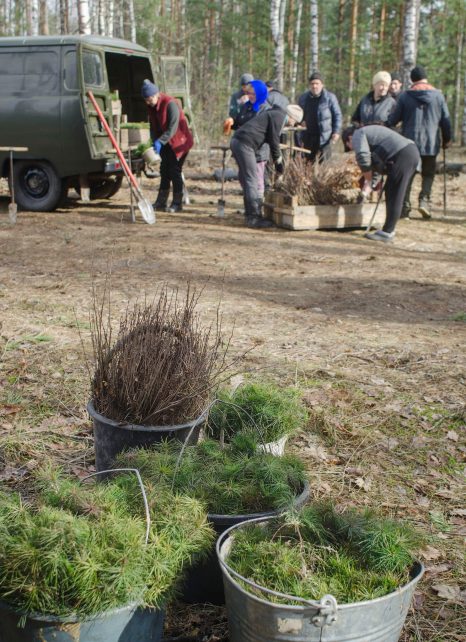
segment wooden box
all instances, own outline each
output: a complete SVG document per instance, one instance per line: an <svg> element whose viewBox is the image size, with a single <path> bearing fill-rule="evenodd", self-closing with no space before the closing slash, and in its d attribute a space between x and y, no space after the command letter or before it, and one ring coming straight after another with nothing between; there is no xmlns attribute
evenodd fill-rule
<svg viewBox="0 0 466 642"><path fill-rule="evenodd" d="M264 201L264 216L274 221L277 226L289 229L296 230L338 229L353 228L363 228L367 226L373 214L376 203L333 205L316 205L300 206L297 202L297 197L292 197L282 193L271 191L266 193ZM381 203L378 208L373 224L374 227L381 227L385 218L385 206Z"/></svg>

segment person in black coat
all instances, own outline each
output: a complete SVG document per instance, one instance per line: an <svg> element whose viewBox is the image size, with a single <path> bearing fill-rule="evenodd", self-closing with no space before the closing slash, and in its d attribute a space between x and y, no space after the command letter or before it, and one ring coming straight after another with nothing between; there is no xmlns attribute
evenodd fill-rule
<svg viewBox="0 0 466 642"><path fill-rule="evenodd" d="M240 127L235 133L230 144L230 148L239 168L239 179L242 187L246 221L247 227L268 227L272 225L271 221L262 218L261 209L261 201L257 187L256 153L265 142L269 145L272 160L278 173L283 175L284 167L280 147L280 135L286 123L292 126L296 123L301 122L303 115L302 109L296 105L288 105L286 112L278 107L263 111Z"/></svg>
<svg viewBox="0 0 466 642"><path fill-rule="evenodd" d="M385 71L380 71L373 76L372 83L373 90L366 94L361 100L352 116L352 121L354 125L384 124L395 107L396 102L389 92L391 77L389 73Z"/></svg>
<svg viewBox="0 0 466 642"><path fill-rule="evenodd" d="M440 129L442 133L442 142L443 148L449 146L451 139L451 126L448 109L444 96L441 92L428 83L426 71L420 65L412 69L410 76L413 84L409 90L402 93L397 102L395 109L390 115L387 122L389 127L394 127L402 120L401 134L415 142L421 155L422 167L421 173L422 183L418 208L424 219L431 219L430 198L435 175L436 157L440 148ZM406 193L403 211L403 217L408 218L411 207L410 200L411 182Z"/></svg>

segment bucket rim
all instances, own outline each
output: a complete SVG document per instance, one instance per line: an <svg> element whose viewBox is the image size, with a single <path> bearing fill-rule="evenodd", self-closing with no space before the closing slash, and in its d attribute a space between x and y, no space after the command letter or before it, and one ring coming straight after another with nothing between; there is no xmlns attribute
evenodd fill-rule
<svg viewBox="0 0 466 642"><path fill-rule="evenodd" d="M7 611L16 614L20 617L24 617L49 623L72 624L92 621L100 618L104 616L113 616L127 610L134 610L143 606L143 601L133 601L121 606L106 610L90 615L71 614L67 616L59 616L34 612L29 612L18 609L4 600L0 600L0 611ZM154 610L164 611L163 607Z"/></svg>
<svg viewBox="0 0 466 642"><path fill-rule="evenodd" d="M269 606L275 606L287 611L303 613L310 610L314 611L322 609L322 602L317 600L310 600L277 592L273 593L286 599L292 599L303 602L303 605L278 604L264 598L255 595L241 586L236 578L242 579L248 583L252 582L235 572L225 561L226 550L234 538L232 531L253 524L259 524L272 520L275 516L261 518L249 519L230 527L218 537L216 544L216 552L218 561L224 576L235 585L236 589L254 601ZM385 595L369 600L347 603L336 603L336 611L343 610L356 609L390 600L397 594L408 591L416 585L424 575L425 568L420 560L415 560L411 568L411 578L409 582L399 587L394 591ZM257 584L252 583L265 593L272 591Z"/></svg>
<svg viewBox="0 0 466 642"><path fill-rule="evenodd" d="M94 400L90 399L87 405L87 411L91 418L100 422L105 423L112 427L136 432L175 432L184 429L192 428L205 422L208 411L206 410L201 413L198 417L188 422L182 424L166 425L159 425L155 426L151 425L142 425L114 420L99 413L94 406Z"/></svg>
<svg viewBox="0 0 466 642"><path fill-rule="evenodd" d="M276 509L278 510L272 510L254 513L250 513L233 515L209 513L207 515L208 520L219 526L223 526L227 525L232 528L239 525L247 521L262 520L274 518L283 514L284 510ZM301 506L307 499L310 493L310 485L308 480L305 480L301 491L293 500L293 506Z"/></svg>

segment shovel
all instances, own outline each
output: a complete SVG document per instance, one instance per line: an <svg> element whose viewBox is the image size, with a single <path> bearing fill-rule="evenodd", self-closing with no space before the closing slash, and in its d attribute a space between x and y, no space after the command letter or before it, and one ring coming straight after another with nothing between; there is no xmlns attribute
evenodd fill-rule
<svg viewBox="0 0 466 642"><path fill-rule="evenodd" d="M225 175L226 156L228 149L229 151L229 146L225 146L219 145L221 146L214 146L213 149L218 149L222 150L222 162L221 185L221 197L218 201L217 208L217 217L225 217L225 202L224 197Z"/></svg>
<svg viewBox="0 0 466 642"><path fill-rule="evenodd" d="M15 202L14 184L13 167L13 152L10 148L10 173L11 195L11 201L8 206L9 221L13 224L15 224L17 219L17 205Z"/></svg>
<svg viewBox="0 0 466 642"><path fill-rule="evenodd" d="M92 91L88 90L87 94L92 103L101 122L114 148L121 163L122 168L129 183L131 191L137 202L138 207L145 222L149 224L154 224L156 219L153 207L149 200L145 198L139 185L128 164L99 106L94 96Z"/></svg>

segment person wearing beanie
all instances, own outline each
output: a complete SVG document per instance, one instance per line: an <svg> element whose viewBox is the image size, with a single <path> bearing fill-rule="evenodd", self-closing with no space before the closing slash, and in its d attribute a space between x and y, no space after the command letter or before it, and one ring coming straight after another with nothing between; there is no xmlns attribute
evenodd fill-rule
<svg viewBox="0 0 466 642"><path fill-rule="evenodd" d="M242 105L236 118L229 117L224 122L223 130L225 135L228 135L232 129L237 130L247 122L253 118L259 113L270 107L267 102L268 92L266 84L260 80L252 80L247 85L246 91L247 101ZM264 143L256 152L257 188L259 198L263 199L265 188L265 170L270 154L269 146Z"/></svg>
<svg viewBox="0 0 466 642"><path fill-rule="evenodd" d="M154 204L155 210L174 212L182 211L183 193L184 183L182 173L183 164L189 151L193 145L193 138L183 111L176 99L161 92L156 84L147 79L143 83L141 90L142 97L146 102L154 150L161 156L160 175L161 179L157 198ZM171 185L173 185L173 201L167 210L167 204Z"/></svg>
<svg viewBox="0 0 466 642"><path fill-rule="evenodd" d="M389 90L390 95L396 100L397 100L402 91L402 77L400 73L396 72L392 72L391 77L391 81L390 85Z"/></svg>
<svg viewBox="0 0 466 642"><path fill-rule="evenodd" d="M238 129L231 140L230 148L239 168L239 178L243 191L246 225L250 227L259 228L274 226L272 222L262 218L261 207L262 203L257 188L257 168L256 153L266 142L270 147L270 154L276 170L279 174L283 174L284 170L283 160L280 147L280 135L286 123L293 125L301 120L304 112L297 106L288 105L286 112L278 107L261 111Z"/></svg>
<svg viewBox="0 0 466 642"><path fill-rule="evenodd" d="M331 145L339 139L342 125L342 113L336 96L324 87L322 75L318 71L314 71L309 77L309 90L300 96L298 102L304 113L304 120L302 124L306 126L306 131L301 134L300 143L311 152L307 157L310 162L326 160L331 157Z"/></svg>
<svg viewBox="0 0 466 642"><path fill-rule="evenodd" d="M421 190L418 201L418 209L424 219L431 219L431 192L435 176L436 160L441 144L445 148L449 146L452 137L451 126L448 108L443 94L429 83L425 69L421 66L417 66L412 69L410 76L413 83L409 90L402 92L398 99L395 109L390 115L387 122L389 127L394 127L402 121L401 133L409 139L415 142L419 150L422 162L421 177ZM409 218L411 207L410 196L412 184L412 180L406 192L402 218Z"/></svg>
<svg viewBox="0 0 466 642"><path fill-rule="evenodd" d="M242 105L245 104L248 99L247 92L247 88L250 82L254 80L254 76L249 73L243 73L240 78L240 89L237 91L231 94L229 102L229 117L235 119L239 112Z"/></svg>
<svg viewBox="0 0 466 642"><path fill-rule="evenodd" d="M373 76L372 83L372 90L362 98L352 116L352 123L356 125L381 124L385 124L389 115L394 109L396 102L389 94L389 88L391 80L390 74L385 71L380 71Z"/></svg>
<svg viewBox="0 0 466 642"><path fill-rule="evenodd" d="M268 92L267 102L270 107L279 107L285 110L289 103L289 99L278 89L274 81L268 80L266 84Z"/></svg>
<svg viewBox="0 0 466 642"><path fill-rule="evenodd" d="M401 215L405 192L420 162L419 152L415 144L395 131L381 125L369 125L356 129L354 126L345 130L344 135L346 145L355 152L357 162L363 174L364 180L363 192L371 186L374 171L387 175L384 189L386 198L386 218L382 229L374 232L367 233L365 237L375 241L388 242L392 241L395 235L395 227Z"/></svg>

